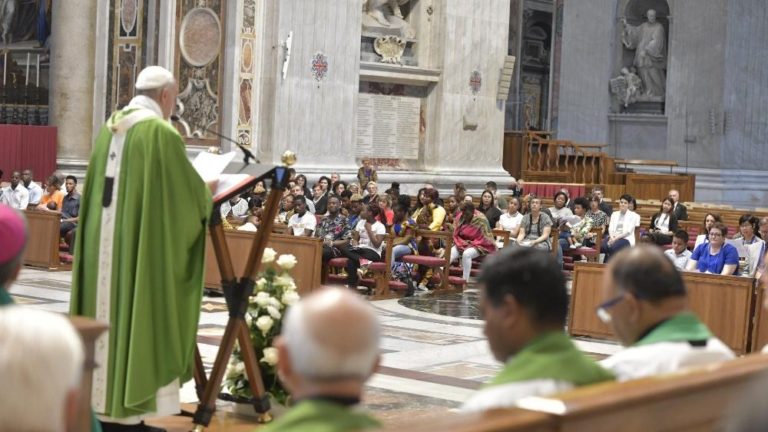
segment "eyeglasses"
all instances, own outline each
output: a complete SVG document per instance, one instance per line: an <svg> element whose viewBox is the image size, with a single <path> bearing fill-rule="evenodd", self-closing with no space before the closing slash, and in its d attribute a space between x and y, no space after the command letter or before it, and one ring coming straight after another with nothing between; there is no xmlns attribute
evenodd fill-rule
<svg viewBox="0 0 768 432"><path fill-rule="evenodd" d="M622 293L613 298L602 303L597 307L596 312L598 317L604 324L608 324L612 321L612 317L608 311L608 309L614 306L620 302L624 298L624 294Z"/></svg>
<svg viewBox="0 0 768 432"><path fill-rule="evenodd" d="M723 237L723 234L721 233L714 232L710 232L709 235L711 237Z"/></svg>

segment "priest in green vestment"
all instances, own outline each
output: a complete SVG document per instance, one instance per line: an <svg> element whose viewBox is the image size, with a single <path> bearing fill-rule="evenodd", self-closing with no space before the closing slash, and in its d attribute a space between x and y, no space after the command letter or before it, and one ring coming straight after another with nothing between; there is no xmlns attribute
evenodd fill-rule
<svg viewBox="0 0 768 432"><path fill-rule="evenodd" d="M22 259L28 237L26 223L22 214L16 210L3 204L0 204L0 239L3 239L3 246L0 250L0 306L5 306L15 304L8 291L9 287L18 276L22 266ZM101 432L101 428L100 423L92 416L91 432Z"/></svg>
<svg viewBox="0 0 768 432"><path fill-rule="evenodd" d="M551 254L536 249L520 247L502 250L485 261L480 278L482 286L480 304L485 322L484 331L495 359L505 362L504 368L494 379L463 404L461 411L474 412L514 406L519 399L530 396L547 396L577 387L614 379L613 375L580 352L564 331L568 307L568 297L563 274L557 262Z"/></svg>
<svg viewBox="0 0 768 432"><path fill-rule="evenodd" d="M312 294L290 308L283 324L281 336L276 342L278 353L278 369L283 382L290 392L294 405L289 411L258 432L335 432L356 431L379 428L381 424L358 406L365 382L375 372L379 362L379 324L376 314L368 303L357 295L346 290L328 288Z"/></svg>
<svg viewBox="0 0 768 432"><path fill-rule="evenodd" d="M613 258L606 271L605 283L603 287L603 302L598 314L603 321L611 326L617 337L627 348L601 361L602 365L615 373L620 381L674 372L680 369L725 361L735 358L733 351L712 333L688 308L687 291L682 276L671 261L655 246L642 245L625 251Z"/></svg>
<svg viewBox="0 0 768 432"><path fill-rule="evenodd" d="M202 295L206 222L211 212L211 194L188 160L182 138L168 121L175 106L178 86L170 71L151 65L140 73L136 82L136 95L125 108L113 114L102 129L94 146L87 173L85 190L82 199L73 271L71 313L110 322L110 330L96 343L96 362L107 367L96 368L93 378L92 406L105 424L105 430L120 429L116 424L130 424L130 430L150 429L142 423L144 418L179 413L179 385L192 377L195 343Z"/></svg>

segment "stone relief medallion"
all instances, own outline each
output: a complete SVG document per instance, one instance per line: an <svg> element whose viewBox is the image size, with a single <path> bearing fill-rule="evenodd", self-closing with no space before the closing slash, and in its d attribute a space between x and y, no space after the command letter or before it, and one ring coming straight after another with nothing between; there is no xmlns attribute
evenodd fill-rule
<svg viewBox="0 0 768 432"><path fill-rule="evenodd" d="M402 56L405 50L406 45L406 41L399 37L391 35L376 38L374 41L374 51L381 56L380 62L391 64L402 64Z"/></svg>
<svg viewBox="0 0 768 432"><path fill-rule="evenodd" d="M326 77L328 70L328 60L326 55L320 52L318 52L313 56L312 60L311 71L314 78L318 81L322 81Z"/></svg>
<svg viewBox="0 0 768 432"><path fill-rule="evenodd" d="M469 82L469 86L473 94L477 95L480 91L482 87L482 73L478 70L474 70L470 76Z"/></svg>
<svg viewBox="0 0 768 432"><path fill-rule="evenodd" d="M199 138L205 137L206 129L211 129L218 121L218 99L212 90L208 79L203 79L190 77L184 90L177 96L178 113L180 120L188 136Z"/></svg>
<svg viewBox="0 0 768 432"><path fill-rule="evenodd" d="M246 73L252 72L253 61L252 50L252 41L247 39L243 41L241 51L241 72Z"/></svg>
<svg viewBox="0 0 768 432"><path fill-rule="evenodd" d="M246 129L242 129L238 131L237 138L237 142L242 145L246 146L250 146L251 142L251 131Z"/></svg>
<svg viewBox="0 0 768 432"><path fill-rule="evenodd" d="M131 34L136 24L138 12L137 0L122 0L121 15L121 23L123 30L125 34Z"/></svg>
<svg viewBox="0 0 768 432"><path fill-rule="evenodd" d="M182 21L179 35L179 42L181 54L185 61L189 64L195 67L201 67L210 64L218 57L220 50L222 34L221 24L217 15L212 9L208 8L199 7L189 11Z"/></svg>

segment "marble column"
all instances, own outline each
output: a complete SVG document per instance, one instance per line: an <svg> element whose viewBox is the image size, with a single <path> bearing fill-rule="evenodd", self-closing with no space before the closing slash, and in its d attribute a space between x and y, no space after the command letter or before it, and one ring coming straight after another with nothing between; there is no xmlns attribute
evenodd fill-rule
<svg viewBox="0 0 768 432"><path fill-rule="evenodd" d="M52 16L51 55L51 124L58 127L58 158L72 163L79 161L87 161L91 152L93 136L94 85L95 79L94 71L96 34L94 30L97 26L97 0L68 0L64 2L53 2Z"/></svg>

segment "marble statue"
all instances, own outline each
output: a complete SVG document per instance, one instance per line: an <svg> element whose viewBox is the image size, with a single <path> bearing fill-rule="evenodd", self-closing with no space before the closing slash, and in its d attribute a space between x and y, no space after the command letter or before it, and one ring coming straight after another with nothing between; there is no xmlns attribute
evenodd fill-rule
<svg viewBox="0 0 768 432"><path fill-rule="evenodd" d="M664 98L666 82L666 47L665 30L662 24L656 20L656 10L650 9L647 13L647 21L638 26L633 26L627 23L626 19L622 17L621 22L623 26L622 41L625 47L631 50L636 50L633 63L642 81L644 91L642 95L646 98Z"/></svg>
<svg viewBox="0 0 768 432"><path fill-rule="evenodd" d="M642 93L642 82L639 76L635 73L635 69L630 70L626 67L621 69L621 74L617 77L610 80L610 88L615 97L622 103L625 108L637 101L637 97Z"/></svg>
<svg viewBox="0 0 768 432"><path fill-rule="evenodd" d="M412 26L405 20L400 7L411 0L363 0L363 30L384 35L394 35L410 39L414 38L416 34Z"/></svg>
<svg viewBox="0 0 768 432"><path fill-rule="evenodd" d="M7 45L12 42L12 27L18 6L18 0L0 0L0 35L4 44Z"/></svg>

